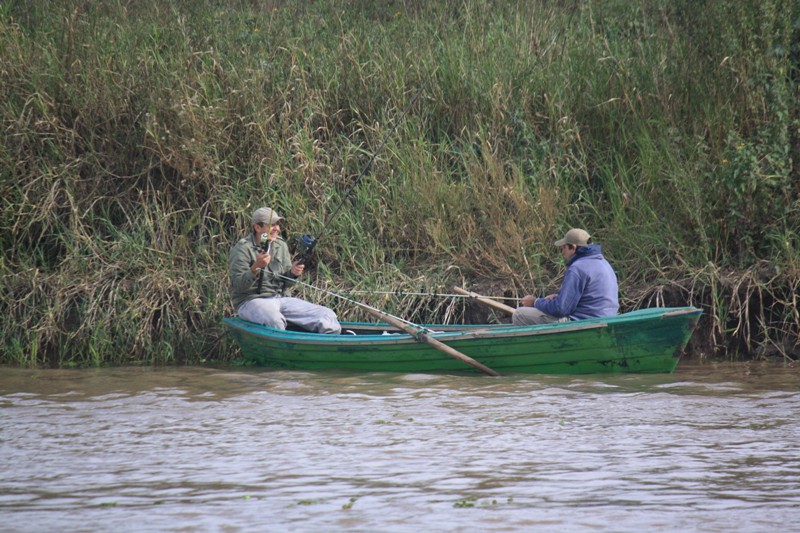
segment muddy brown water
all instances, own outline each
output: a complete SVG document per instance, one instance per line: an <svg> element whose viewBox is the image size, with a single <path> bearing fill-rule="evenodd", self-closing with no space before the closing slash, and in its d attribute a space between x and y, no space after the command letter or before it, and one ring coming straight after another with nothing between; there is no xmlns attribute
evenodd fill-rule
<svg viewBox="0 0 800 533"><path fill-rule="evenodd" d="M510 376L315 373L250 369L176 368L130 368L63 370L0 369L0 530L7 532L364 531L798 531L800 513L800 370L779 364L682 364L674 375Z"/></svg>

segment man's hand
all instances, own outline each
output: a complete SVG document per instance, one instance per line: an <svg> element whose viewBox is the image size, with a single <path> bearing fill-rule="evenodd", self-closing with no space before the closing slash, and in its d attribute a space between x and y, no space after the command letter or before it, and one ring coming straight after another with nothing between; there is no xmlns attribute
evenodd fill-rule
<svg viewBox="0 0 800 533"><path fill-rule="evenodd" d="M526 295L521 299L520 303L520 307L533 307L536 299L534 296L530 295Z"/></svg>
<svg viewBox="0 0 800 533"><path fill-rule="evenodd" d="M305 267L304 263L303 265L300 259L292 264L291 270L290 270L292 274L296 277L299 277L304 271Z"/></svg>
<svg viewBox="0 0 800 533"><path fill-rule="evenodd" d="M271 254L264 252L259 252L253 265L254 268L260 268L258 269L264 268L268 266L271 260Z"/></svg>

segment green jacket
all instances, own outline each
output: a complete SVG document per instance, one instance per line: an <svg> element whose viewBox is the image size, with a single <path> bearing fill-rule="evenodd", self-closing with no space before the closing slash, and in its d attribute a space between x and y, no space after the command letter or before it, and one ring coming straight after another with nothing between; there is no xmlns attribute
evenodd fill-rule
<svg viewBox="0 0 800 533"><path fill-rule="evenodd" d="M279 238L272 243L271 260L264 272L260 293L258 289L259 275L253 275L250 267L255 261L259 249L254 234L241 239L232 247L229 258L229 290L232 303L235 310L244 302L261 297L270 297L284 294L288 286L293 284L292 281L279 277L279 275L293 277L290 272L292 264L288 246L284 240Z"/></svg>

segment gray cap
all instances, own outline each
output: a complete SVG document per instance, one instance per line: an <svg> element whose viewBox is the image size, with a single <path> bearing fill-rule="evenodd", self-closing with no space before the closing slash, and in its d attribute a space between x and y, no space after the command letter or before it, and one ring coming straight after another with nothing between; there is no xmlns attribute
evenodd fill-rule
<svg viewBox="0 0 800 533"><path fill-rule="evenodd" d="M568 231L563 238L555 242L555 246L562 246L566 244L570 244L578 246L588 245L591 241L591 237L584 229L574 228Z"/></svg>
<svg viewBox="0 0 800 533"><path fill-rule="evenodd" d="M276 223L284 219L271 209L272 208L263 207L258 209L253 213L252 220L252 224L267 224L271 225Z"/></svg>

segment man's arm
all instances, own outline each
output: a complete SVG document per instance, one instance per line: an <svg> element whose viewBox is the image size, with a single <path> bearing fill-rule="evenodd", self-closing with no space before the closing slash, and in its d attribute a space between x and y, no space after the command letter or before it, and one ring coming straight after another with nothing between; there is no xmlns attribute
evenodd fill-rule
<svg viewBox="0 0 800 533"><path fill-rule="evenodd" d="M253 269L251 263L252 259L245 248L237 245L233 250L229 262L229 277L232 290L237 293L244 293L249 292L258 276L258 271Z"/></svg>
<svg viewBox="0 0 800 533"><path fill-rule="evenodd" d="M579 275L572 270L568 269L561 287L557 295L553 298L537 298L535 302L534 307L549 315L561 318L570 316L576 308L583 292L583 286Z"/></svg>

